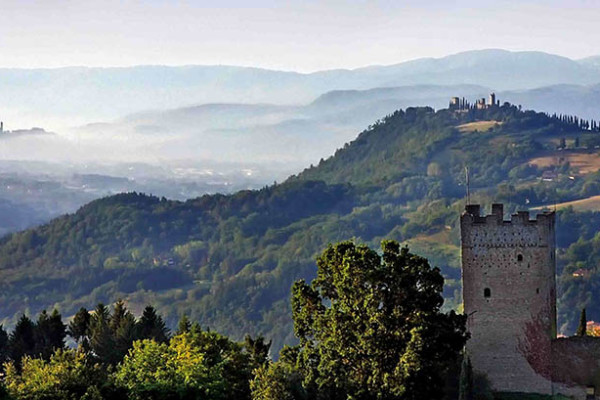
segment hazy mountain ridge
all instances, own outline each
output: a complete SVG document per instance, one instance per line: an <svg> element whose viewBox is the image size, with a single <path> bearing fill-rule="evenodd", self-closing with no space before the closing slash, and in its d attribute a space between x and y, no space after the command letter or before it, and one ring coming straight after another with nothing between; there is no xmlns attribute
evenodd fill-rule
<svg viewBox="0 0 600 400"><path fill-rule="evenodd" d="M588 66L596 67L596 68L600 69L600 55L598 56L593 56L585 58L578 60L579 63Z"/></svg>
<svg viewBox="0 0 600 400"><path fill-rule="evenodd" d="M363 129L375 120L403 107L431 104L439 108L445 107L450 96L460 93L470 98L477 98L488 94L490 89L471 85L439 86L427 85L373 89L365 91L337 91L326 93L304 106L284 106L264 104L208 104L168 110L140 112L123 118L113 123L95 124L75 130L77 137L128 139L133 147L139 143L148 146L150 141L155 140L156 144L152 147L152 154L167 158L171 157L215 159L219 161L242 158L250 162L264 163L270 161L286 162L297 168L316 162L332 153L341 143L351 140L357 131ZM284 179L282 175L274 172L274 179Z"/></svg>
<svg viewBox="0 0 600 400"><path fill-rule="evenodd" d="M283 106L267 104L208 104L168 110L140 112L123 118L113 123L81 127L76 132L91 139L112 137L118 139L129 138L134 146L140 143L149 146L153 155L160 155L166 158L176 157L224 160L243 158L248 161L263 163L270 160L290 163L297 168L313 163L330 154L338 147L339 143L351 140L355 132L365 128L377 118L381 118L399 108L414 106L429 105L437 109L445 108L451 96L461 96L471 101L488 95L493 89L477 85L416 85L362 90L338 90L325 93L306 105L300 106ZM550 113L571 114L600 121L600 85L583 86L562 84L528 90L497 92L499 100L521 105L526 109L534 109ZM282 175L274 174L274 179L282 179Z"/></svg>
<svg viewBox="0 0 600 400"><path fill-rule="evenodd" d="M500 50L483 50L462 53L437 59L420 59L389 66L376 66L347 70L320 71L308 74L252 68L225 66L190 66L178 67L156 66L140 66L124 68L90 68L76 67L56 69L0 69L0 109L5 119L19 120L37 120L39 124L47 126L46 121L57 123L61 119L72 124L80 124L99 119L109 119L147 109L179 108L191 104L214 103L267 103L297 105L310 102L323 93L333 90L363 90L375 87L403 86L421 84L449 85L454 84L476 84L502 90L516 90L556 84L589 84L600 83L600 71L588 62L580 62L549 54L536 52L511 52Z"/></svg>

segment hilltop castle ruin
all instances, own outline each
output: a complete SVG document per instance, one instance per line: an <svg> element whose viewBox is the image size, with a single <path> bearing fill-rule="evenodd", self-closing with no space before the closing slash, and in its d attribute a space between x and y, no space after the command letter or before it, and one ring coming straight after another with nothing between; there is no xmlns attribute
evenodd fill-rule
<svg viewBox="0 0 600 400"><path fill-rule="evenodd" d="M489 108L495 106L500 106L500 101L496 99L495 93L490 93L487 103L485 98L477 99L473 105L464 98L454 97L451 98L449 104L449 109L456 111L467 111L472 109L476 109L480 110Z"/></svg>
<svg viewBox="0 0 600 400"><path fill-rule="evenodd" d="M596 399L596 393L600 394L600 338L584 337L556 338L556 303L555 212L540 213L533 221L527 212L520 212L505 220L502 204L493 204L491 215L480 216L480 205L467 205L460 222L461 230L462 272L464 311L468 318L467 326L471 336L465 352L471 359L474 371L486 375L495 391L552 395L559 394L571 396L577 399Z"/></svg>

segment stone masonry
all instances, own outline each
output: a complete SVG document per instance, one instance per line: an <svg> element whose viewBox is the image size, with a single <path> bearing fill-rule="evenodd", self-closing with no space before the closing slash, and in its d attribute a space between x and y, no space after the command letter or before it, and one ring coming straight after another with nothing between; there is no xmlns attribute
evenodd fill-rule
<svg viewBox="0 0 600 400"><path fill-rule="evenodd" d="M502 204L493 204L491 215L481 217L479 205L468 205L461 218L462 272L464 311L468 316L468 329L472 337L467 344L467 351L475 371L486 374L494 390L502 392L531 392L543 394L552 394L553 390L550 372L543 373L552 369L552 353L551 340L556 337L555 245L555 213L539 213L536 220L530 220L528 212L520 212L505 221ZM528 340L527 331L535 330L535 340Z"/></svg>

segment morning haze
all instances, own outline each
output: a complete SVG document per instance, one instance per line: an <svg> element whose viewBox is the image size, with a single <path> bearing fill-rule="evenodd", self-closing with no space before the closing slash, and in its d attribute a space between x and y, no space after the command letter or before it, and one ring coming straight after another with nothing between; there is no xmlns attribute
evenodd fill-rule
<svg viewBox="0 0 600 400"><path fill-rule="evenodd" d="M259 1L0 0L0 400L186 400L597 400L600 396L600 245L600 8L594 0L465 1L317 0Z"/></svg>

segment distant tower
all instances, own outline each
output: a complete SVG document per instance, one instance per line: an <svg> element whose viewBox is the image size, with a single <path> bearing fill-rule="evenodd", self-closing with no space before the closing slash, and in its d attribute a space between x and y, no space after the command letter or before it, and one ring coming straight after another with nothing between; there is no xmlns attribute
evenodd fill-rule
<svg viewBox="0 0 600 400"><path fill-rule="evenodd" d="M535 362L543 370L549 370L552 351L551 342L556 336L555 249L555 216L554 212L537 214L537 220L530 220L528 211L512 215L510 220L504 221L502 204L493 204L491 215L481 217L479 205L468 205L461 217L461 240L464 313L468 316L468 327L471 337L467 344L467 352L471 359L474 371L486 374L494 390L504 392L533 392L543 394L552 394L552 384L549 379L535 372L531 365L531 352L523 351L525 346L534 347ZM526 332L539 332L533 344Z"/></svg>
<svg viewBox="0 0 600 400"><path fill-rule="evenodd" d="M461 108L460 105L460 99L457 97L453 97L450 99L449 108L451 110L457 110Z"/></svg>
<svg viewBox="0 0 600 400"><path fill-rule="evenodd" d="M495 93L490 93L489 98L489 106L492 107L495 105L496 105L496 97Z"/></svg>

